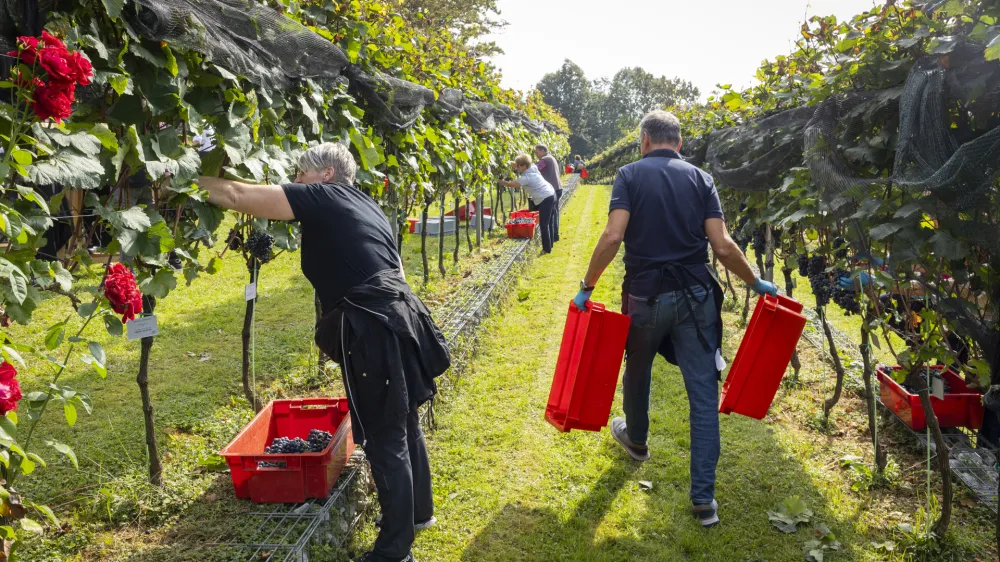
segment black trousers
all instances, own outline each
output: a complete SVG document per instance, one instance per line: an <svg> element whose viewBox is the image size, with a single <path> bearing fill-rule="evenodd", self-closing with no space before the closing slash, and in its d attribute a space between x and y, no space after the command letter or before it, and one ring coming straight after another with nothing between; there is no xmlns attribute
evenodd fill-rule
<svg viewBox="0 0 1000 562"><path fill-rule="evenodd" d="M560 227L560 216L561 198L563 194L563 190L559 188L556 192L553 219L553 242L558 242L560 239L559 231Z"/></svg>
<svg viewBox="0 0 1000 562"><path fill-rule="evenodd" d="M372 549L375 554L393 560L401 559L409 555L415 536L414 523L428 521L433 515L433 503L430 466L423 434L420 424L418 407L412 406L408 415L398 417L398 422L383 424L376 430L368 432L365 452L375 481L382 514L381 529Z"/></svg>
<svg viewBox="0 0 1000 562"><path fill-rule="evenodd" d="M553 217L555 210L555 196L551 196L537 204L538 209L540 213L540 223L543 251L547 253L552 251L554 227L553 226Z"/></svg>

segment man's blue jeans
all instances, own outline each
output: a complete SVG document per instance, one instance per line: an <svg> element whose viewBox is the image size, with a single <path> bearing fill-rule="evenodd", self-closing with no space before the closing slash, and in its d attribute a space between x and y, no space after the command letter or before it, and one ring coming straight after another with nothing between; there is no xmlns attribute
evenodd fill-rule
<svg viewBox="0 0 1000 562"><path fill-rule="evenodd" d="M718 406L718 384L715 357L718 346L716 306L713 293L701 287L691 287L693 314L685 301L685 291L678 291L661 294L651 303L648 297L628 296L628 314L632 320L627 346L626 366L623 384L624 406L629 437L634 444L646 444L649 428L649 410L652 364L664 339L669 337L673 345L688 395L690 411L691 475L691 500L696 505L710 504L714 498L716 468L720 453L720 436ZM706 350L698 338L699 327L712 350Z"/></svg>

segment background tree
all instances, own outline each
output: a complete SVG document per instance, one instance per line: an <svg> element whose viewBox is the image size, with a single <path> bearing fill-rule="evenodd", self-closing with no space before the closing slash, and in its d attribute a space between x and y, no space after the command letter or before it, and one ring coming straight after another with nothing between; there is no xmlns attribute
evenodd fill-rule
<svg viewBox="0 0 1000 562"><path fill-rule="evenodd" d="M478 57L491 56L502 52L495 42L478 42L481 38L506 26L506 22L500 19L500 11L497 0L397 0L401 9L401 13L413 27L419 30L448 30L458 42L474 51Z"/></svg>
<svg viewBox="0 0 1000 562"><path fill-rule="evenodd" d="M544 101L562 114L566 119L572 132L569 140L572 153L589 154L596 148L589 130L589 110L592 96L591 85L582 68L567 58L559 70L545 75L536 87L543 97Z"/></svg>

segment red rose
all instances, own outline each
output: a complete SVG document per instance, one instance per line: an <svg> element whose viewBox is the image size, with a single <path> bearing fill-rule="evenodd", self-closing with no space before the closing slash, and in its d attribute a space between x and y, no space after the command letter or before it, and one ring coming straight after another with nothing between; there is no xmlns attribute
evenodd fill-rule
<svg viewBox="0 0 1000 562"><path fill-rule="evenodd" d="M82 86L86 86L91 84L91 76L93 72L93 68L91 62L78 51L71 54L69 61L75 72L74 75L75 81Z"/></svg>
<svg viewBox="0 0 1000 562"><path fill-rule="evenodd" d="M30 66L35 64L39 42L38 38L26 36L23 36L18 38L19 51L12 51L7 54L10 56L19 57L22 62Z"/></svg>
<svg viewBox="0 0 1000 562"><path fill-rule="evenodd" d="M56 37L43 30L42 33L42 41L46 47L54 47L66 51L66 46L62 41Z"/></svg>
<svg viewBox="0 0 1000 562"><path fill-rule="evenodd" d="M137 286L135 276L126 266L120 263L115 263L110 266L104 280L105 295L116 312L123 315L122 322L135 319L136 314L142 313L142 300L141 293Z"/></svg>
<svg viewBox="0 0 1000 562"><path fill-rule="evenodd" d="M34 112L41 121L52 119L58 123L71 116L75 84L62 84L55 82L37 85L33 95L34 102L32 106Z"/></svg>
<svg viewBox="0 0 1000 562"><path fill-rule="evenodd" d="M18 380L16 379L17 371L15 367L9 363L3 362L0 366L0 415L18 408L18 401L22 398L22 394Z"/></svg>
<svg viewBox="0 0 1000 562"><path fill-rule="evenodd" d="M61 49L50 47L45 47L39 51L38 58L40 65L48 74L52 81L67 83L76 83L76 66L70 63L71 56L65 49Z"/></svg>

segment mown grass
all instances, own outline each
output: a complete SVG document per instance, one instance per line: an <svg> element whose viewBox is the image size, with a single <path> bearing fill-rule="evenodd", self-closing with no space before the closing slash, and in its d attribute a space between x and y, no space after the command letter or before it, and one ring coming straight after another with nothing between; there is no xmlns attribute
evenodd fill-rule
<svg viewBox="0 0 1000 562"><path fill-rule="evenodd" d="M762 422L736 416L723 418L723 448L718 490L723 526L706 532L688 515L688 432L686 396L678 370L658 360L654 372L651 448L654 459L639 466L622 454L607 432L560 434L542 419L566 311L605 221L609 189L586 185L575 195L564 215L561 243L553 254L533 260L517 290L525 300L508 299L502 314L488 320L477 343L478 352L457 384L437 401L438 430L429 436L439 526L420 535L414 550L421 561L640 561L645 560L800 561L812 527L789 536L778 532L768 522L766 511L788 496L799 495L838 536L844 548L827 560L906 561L895 524L914 521L919 507L925 504L921 452L908 445L908 435L885 431L897 477L871 492L852 492L853 473L839 469L838 459L850 453L870 459L861 400L848 392L823 433L810 428L821 400L832 383L832 372L805 341L799 346L804 365L801 386L781 390L771 414ZM226 443L251 416L240 390L239 373L245 267L230 254L222 272L171 295L159 309L162 334L155 345L151 383L167 470L164 490L143 485L145 471L142 421L134 379L138 344L104 339L111 367L108 379L98 380L78 363L63 382L93 394L96 412L69 429L56 416L44 423L42 432L75 446L83 467L76 472L62 459L22 481L30 496L52 502L68 525L30 543L22 557L34 561L232 561L232 552L212 545L254 506L233 498L228 475L198 473L196 459ZM316 373L312 345L312 291L298 270L297 256L284 254L262 272L258 322L258 384L271 395L337 394L339 382ZM926 554L916 560L994 560L989 514L962 492L945 554ZM420 292L432 305L443 303L481 256L467 256L463 233L462 262L443 279L436 270L436 243L430 238L432 283ZM613 264L594 297L610 307L618 306L621 263ZM411 284L420 285L419 237L406 240L405 264ZM740 340L736 313L726 313L726 350L731 358ZM41 388L46 379L39 360L22 374L29 389ZM317 546L310 557L314 562L342 560L344 553ZM59 315L66 305L55 300L38 313L40 326ZM370 544L375 532L369 524L357 535L352 548L358 552ZM898 549L890 554L875 545L897 539ZM614 415L620 415L620 393Z"/></svg>
<svg viewBox="0 0 1000 562"><path fill-rule="evenodd" d="M162 490L145 484L146 458L143 421L136 378L140 343L107 336L102 327L89 328L84 336L102 342L108 356L108 377L101 380L76 358L59 383L90 395L94 403L93 416L82 415L74 427L68 427L58 408L50 408L35 435L71 444L80 460L80 471L51 449L38 451L50 464L17 482L27 498L52 505L65 523L62 529L50 529L44 538L29 540L22 558L33 562L75 560L115 560L138 556L145 550L156 551L155 559L209 559L187 553L187 549L222 537L232 517L247 510L247 504L233 500L227 475L199 473L197 461L222 448L250 418L252 413L243 397L241 379L241 335L245 306L242 289L249 279L245 263L238 253L229 251L219 274L198 279L189 287L182 286L160 302L156 310L160 331L151 352L149 382L167 483ZM310 395L341 395L339 377L323 375L316 367L317 352L312 342L314 311L312 288L299 270L299 254L283 253L260 270L256 324L256 384L264 398ZM444 239L446 276L438 273L438 240L428 236L430 283L423 285L419 235L407 236L402 255L408 280L432 308L442 305L476 264L486 258L502 238L486 238L483 253L469 253L463 226L458 265L453 261L454 235ZM31 326L11 329L18 341L40 347L45 327L71 313L66 297L52 296L40 307ZM19 374L25 392L44 389L54 373L39 359L26 358L30 364ZM165 548L170 527L183 517L197 517L204 522L176 548ZM69 324L74 334L82 321L74 314ZM79 285L97 284L98 278L78 280Z"/></svg>
<svg viewBox="0 0 1000 562"><path fill-rule="evenodd" d="M895 538L895 524L912 521L921 502L910 464L921 457L894 448L894 460L908 468L897 483L869 494L851 491L852 475L839 469L838 460L846 454L864 455L863 406L854 396L846 398L834 421L843 428L824 435L807 428L807 421L830 371L806 343L803 347L803 386L783 392L773 413L763 422L735 416L722 418L724 451L719 469L718 490L723 526L703 531L689 514L689 431L686 396L678 370L658 360L654 372L651 448L653 459L639 466L627 458L605 432L560 434L542 419L568 302L573 295L605 220L608 188L586 186L576 194L563 222L563 240L552 255L535 260L520 285L530 296L522 302L510 301L504 315L488 322L478 357L437 411L438 429L429 439L439 525L419 536L414 550L418 559L436 561L519 561L804 560L803 545L812 538L812 526L790 536L776 531L768 521L767 510L786 497L801 496L815 513L814 521L828 524L843 544L842 551L828 556L832 560L904 560L902 539L893 554L875 545ZM949 553L924 560L962 560L991 556L988 519L983 509L959 507ZM615 263L605 276L594 298L612 308L619 305L620 262ZM736 314L726 314L729 357L739 342ZM358 538L359 548L374 537L370 528ZM614 411L620 416L620 392ZM639 483L652 482L650 491Z"/></svg>

